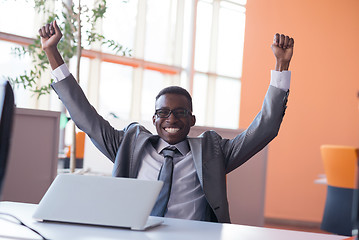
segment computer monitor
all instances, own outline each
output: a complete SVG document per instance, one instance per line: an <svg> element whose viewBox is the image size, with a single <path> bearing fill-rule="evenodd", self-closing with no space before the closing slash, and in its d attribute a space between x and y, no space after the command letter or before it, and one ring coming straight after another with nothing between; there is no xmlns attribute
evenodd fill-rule
<svg viewBox="0 0 359 240"><path fill-rule="evenodd" d="M2 187L6 171L6 168L8 159L8 155L10 144L11 133L13 120L14 108L14 96L13 91L8 81L0 79L0 197L1 195Z"/></svg>

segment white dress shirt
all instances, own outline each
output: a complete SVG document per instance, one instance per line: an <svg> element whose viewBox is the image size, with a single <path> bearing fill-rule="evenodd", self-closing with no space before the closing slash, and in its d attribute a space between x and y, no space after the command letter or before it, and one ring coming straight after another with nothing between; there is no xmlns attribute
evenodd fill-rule
<svg viewBox="0 0 359 240"><path fill-rule="evenodd" d="M169 201L167 207L168 209L164 217L198 220L205 220L206 200L197 175L189 145L187 139L174 145L170 145L162 139L160 139L155 147L150 143L145 147L145 151L141 155L141 159L143 159L137 178L145 180L157 180L159 175L160 169L164 162L164 158L160 151L169 146L175 146L179 152L174 155L173 161L174 165L171 191Z"/></svg>

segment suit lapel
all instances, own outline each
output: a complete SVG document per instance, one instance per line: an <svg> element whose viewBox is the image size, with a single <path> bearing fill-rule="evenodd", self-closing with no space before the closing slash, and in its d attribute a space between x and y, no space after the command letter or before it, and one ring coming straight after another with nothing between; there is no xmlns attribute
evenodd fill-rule
<svg viewBox="0 0 359 240"><path fill-rule="evenodd" d="M202 138L188 138L188 141L192 152L193 158L194 163L199 180L202 188L203 190L203 182L202 163Z"/></svg>
<svg viewBox="0 0 359 240"><path fill-rule="evenodd" d="M138 174L142 159L140 159L140 155L145 149L146 144L151 138L155 139L159 137L157 135L153 135L149 133L141 131L137 139L136 144L133 145L134 148L133 151L132 159L130 167L129 177L136 178Z"/></svg>

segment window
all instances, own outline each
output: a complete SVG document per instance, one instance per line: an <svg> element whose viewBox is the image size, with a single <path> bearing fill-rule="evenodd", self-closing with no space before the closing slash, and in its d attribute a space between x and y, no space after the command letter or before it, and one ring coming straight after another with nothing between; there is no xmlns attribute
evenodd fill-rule
<svg viewBox="0 0 359 240"><path fill-rule="evenodd" d="M161 88L171 85L178 85L187 89L193 96L194 113L197 118L197 125L231 128L238 128L240 100L246 0L133 0L127 1L107 0L108 10L105 17L99 25L99 29L108 39L112 39L132 49L132 57L113 56L110 49L104 47L96 48L97 53L89 51L94 57L86 58L81 65L81 84L90 101L105 118L115 115L124 120L131 120L150 121L153 114L155 97ZM37 28L41 25L39 20L34 23L30 19L40 18L33 12L27 10L32 8L31 1L0 1L0 44L0 48L9 48L9 38L1 34L6 33L14 34L23 37L34 37L37 33ZM10 57L3 54L0 58L0 71L6 75L11 74L3 70L8 67ZM17 16L20 10L29 21L22 21L20 26L15 25L20 21L8 20ZM27 64L26 60L22 60L15 72L19 72ZM75 71L71 62L70 71ZM99 50L102 54L98 55Z"/></svg>
<svg viewBox="0 0 359 240"><path fill-rule="evenodd" d="M129 119L130 114L131 100L132 81L131 80L133 70L132 67L117 64L102 62L101 67L101 83L99 86L99 104L100 114L106 117L113 114L117 117L123 119Z"/></svg>
<svg viewBox="0 0 359 240"><path fill-rule="evenodd" d="M202 126L206 125L206 120L205 122L206 114L206 105L208 104L207 99L205 96L207 96L207 91L208 85L207 87L208 81L208 77L206 74L196 73L194 77L194 84L192 97L193 99L193 110L196 116L196 120L197 120L196 124L198 125L202 125Z"/></svg>
<svg viewBox="0 0 359 240"><path fill-rule="evenodd" d="M19 45L8 42L0 41L0 78L12 77L16 77L19 73L23 73L28 67L31 63L30 57L26 56L21 58L13 54L13 50L15 47L19 47ZM17 87L19 88L14 88L15 102L16 106L31 107L31 103L27 100L31 98L31 93L25 90L21 87ZM21 98L17 96L26 96Z"/></svg>
<svg viewBox="0 0 359 240"><path fill-rule="evenodd" d="M34 23L35 17L39 17L38 16L35 11L29 11L29 9L33 9L35 4L30 1L21 0L17 1L0 1L0 31L3 32L19 35L27 37L33 37L38 33L36 27ZM21 16L21 21L19 17L19 16Z"/></svg>

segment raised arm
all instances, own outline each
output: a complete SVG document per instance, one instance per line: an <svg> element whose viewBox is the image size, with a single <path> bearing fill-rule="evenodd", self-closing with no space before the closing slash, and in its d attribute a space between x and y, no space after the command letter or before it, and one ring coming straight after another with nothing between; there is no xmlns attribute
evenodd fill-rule
<svg viewBox="0 0 359 240"><path fill-rule="evenodd" d="M264 100L261 111L260 111L247 129L235 138L231 140L225 139L222 140L222 148L227 160L226 170L229 172L233 170L245 162L267 145L269 142L277 136L286 108L287 99L289 91L272 85L272 80ZM275 37L271 46L276 60L275 70L280 72L288 70L293 53L294 42L293 38L278 33L273 36ZM279 82L283 79L279 76Z"/></svg>
<svg viewBox="0 0 359 240"><path fill-rule="evenodd" d="M103 119L91 105L87 99L84 93L71 74L51 85L69 112L73 121L74 121L77 126L89 136L99 150L111 160L114 161L119 146L123 138L124 131L117 131L104 119ZM39 34L41 37L41 41L42 47L46 54L53 70L64 64L64 61L58 50L57 46L63 35L55 21L46 25L39 29Z"/></svg>

